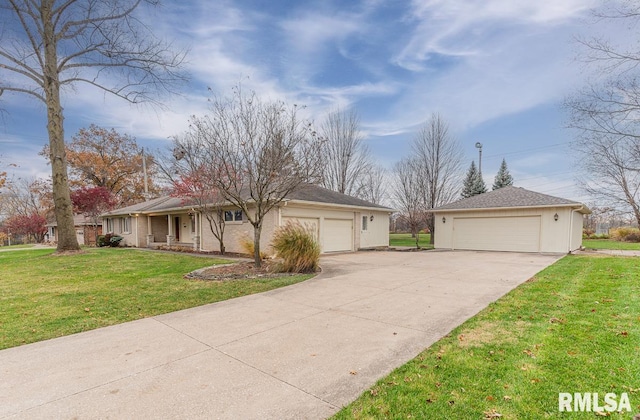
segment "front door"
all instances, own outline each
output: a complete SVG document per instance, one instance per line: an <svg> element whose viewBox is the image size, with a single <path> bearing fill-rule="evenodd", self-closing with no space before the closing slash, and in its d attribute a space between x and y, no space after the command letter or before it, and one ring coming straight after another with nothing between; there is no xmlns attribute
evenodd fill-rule
<svg viewBox="0 0 640 420"><path fill-rule="evenodd" d="M180 233L181 227L180 220L180 216L176 216L174 220L174 227L175 237L175 241L178 242L180 241Z"/></svg>

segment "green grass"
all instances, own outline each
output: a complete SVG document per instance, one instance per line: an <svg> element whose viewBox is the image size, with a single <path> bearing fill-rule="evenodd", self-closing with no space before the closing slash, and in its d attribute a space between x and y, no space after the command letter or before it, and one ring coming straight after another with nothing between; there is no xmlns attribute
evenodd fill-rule
<svg viewBox="0 0 640 420"><path fill-rule="evenodd" d="M16 249L22 249L31 248L35 246L34 244L20 244L18 245L0 246L0 252L1 250Z"/></svg>
<svg viewBox="0 0 640 420"><path fill-rule="evenodd" d="M357 400L337 413L334 419L492 419L539 419L550 418L590 419L599 418L593 413L562 413L558 411L558 392L599 392L601 406L605 392L627 393L633 411L612 414L611 418L630 419L640 410L640 261L636 258L614 257L568 256L540 273L460 326L412 360L381 380Z"/></svg>
<svg viewBox="0 0 640 420"><path fill-rule="evenodd" d="M55 255L53 250L42 249L7 252L0 252L0 349L11 347L115 324L277 288L305 280L311 276L292 276L275 279L245 280L222 282L187 280L182 276L193 270L225 261L177 254L157 253L129 249L101 248L74 255Z"/></svg>
<svg viewBox="0 0 640 420"><path fill-rule="evenodd" d="M640 250L640 243L625 242L603 239L583 239L583 246L588 249L598 249L621 250Z"/></svg>
<svg viewBox="0 0 640 420"><path fill-rule="evenodd" d="M416 247L415 238L412 238L410 234L389 233L390 241L390 246L405 246ZM419 234L419 247L429 249L434 247L430 243L430 234Z"/></svg>

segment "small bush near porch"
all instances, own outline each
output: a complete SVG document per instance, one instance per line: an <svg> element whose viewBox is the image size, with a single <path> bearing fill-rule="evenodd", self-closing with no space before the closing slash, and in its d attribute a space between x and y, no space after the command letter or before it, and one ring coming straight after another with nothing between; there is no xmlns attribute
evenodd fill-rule
<svg viewBox="0 0 640 420"><path fill-rule="evenodd" d="M224 260L117 248L90 249L83 254L55 256L52 250L45 249L4 252L0 253L0 349L16 346L201 305L278 288L308 279L309 274L277 278L215 282L183 279L183 275L202 267L228 262Z"/></svg>

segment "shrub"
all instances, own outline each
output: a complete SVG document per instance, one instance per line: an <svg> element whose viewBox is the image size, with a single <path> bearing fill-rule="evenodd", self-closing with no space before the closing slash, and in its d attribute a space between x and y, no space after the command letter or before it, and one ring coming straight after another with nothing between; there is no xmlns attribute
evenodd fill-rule
<svg viewBox="0 0 640 420"><path fill-rule="evenodd" d="M640 230L636 228L626 227L619 227L621 228L611 229L610 234L611 239L613 239L617 241L627 241L627 237L632 234L640 234Z"/></svg>
<svg viewBox="0 0 640 420"><path fill-rule="evenodd" d="M114 235L110 237L109 241L109 245L112 247L118 247L120 243L123 239L123 237L116 235Z"/></svg>
<svg viewBox="0 0 640 420"><path fill-rule="evenodd" d="M108 246L113 247L118 247L120 243L123 239L120 235L110 234L103 235L99 235L97 239L97 246L100 247L104 247Z"/></svg>
<svg viewBox="0 0 640 420"><path fill-rule="evenodd" d="M627 242L629 242L640 243L640 232L632 232L626 236L624 240Z"/></svg>
<svg viewBox="0 0 640 420"><path fill-rule="evenodd" d="M277 253L277 255L283 259L282 270L288 272L315 272L318 268L320 252L320 245L314 238L311 228L297 223L288 222L285 226L278 228L274 234L271 245Z"/></svg>

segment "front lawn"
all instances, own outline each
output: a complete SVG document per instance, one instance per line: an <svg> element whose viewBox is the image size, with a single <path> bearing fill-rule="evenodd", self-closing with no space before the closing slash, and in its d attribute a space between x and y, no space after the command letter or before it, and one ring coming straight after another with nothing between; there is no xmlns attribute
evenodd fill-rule
<svg viewBox="0 0 640 420"><path fill-rule="evenodd" d="M559 393L599 393L599 406L605 406L605 393L615 393L617 402L623 403L622 394L627 393L632 412L611 413L611 418L629 419L640 412L640 280L640 261L636 258L614 257L568 256L511 292L450 333L411 361L380 381L357 400L335 415L337 419L411 418L418 419L531 419L554 418L589 419L599 418L593 413L558 412Z"/></svg>
<svg viewBox="0 0 640 420"><path fill-rule="evenodd" d="M308 275L293 276L273 279L228 281L224 282L185 280L183 275L196 269L225 262L224 260L119 248L101 248L74 255L53 255L54 250L44 249L4 252L0 253L0 349L74 333L255 293L281 287L308 279Z"/></svg>
<svg viewBox="0 0 640 420"><path fill-rule="evenodd" d="M411 234L395 233L390 233L389 236L390 247L398 246L402 246L415 247L416 243L415 238L411 237ZM419 245L421 248L430 249L434 247L430 243L430 234L419 234Z"/></svg>
<svg viewBox="0 0 640 420"><path fill-rule="evenodd" d="M588 249L598 249L621 250L640 250L640 243L627 242L617 241L605 239L583 239L583 246Z"/></svg>

